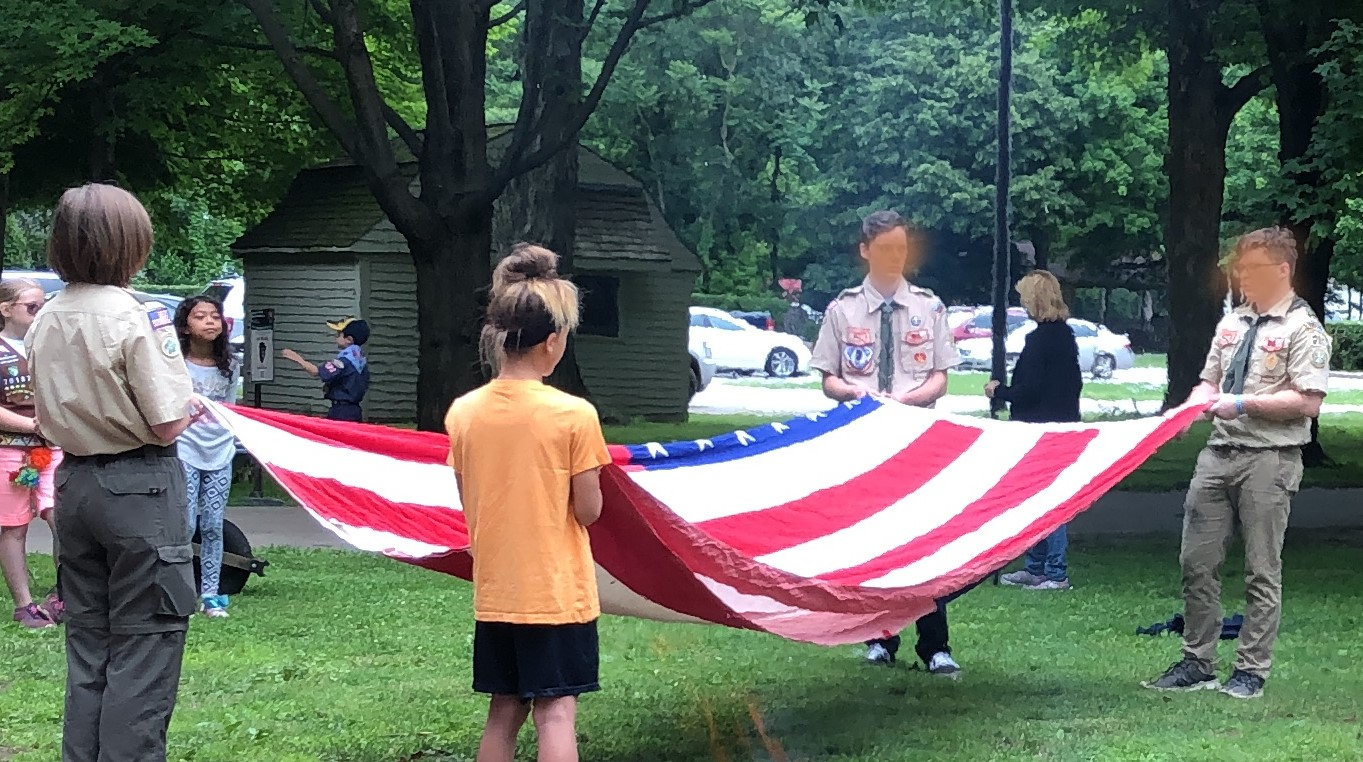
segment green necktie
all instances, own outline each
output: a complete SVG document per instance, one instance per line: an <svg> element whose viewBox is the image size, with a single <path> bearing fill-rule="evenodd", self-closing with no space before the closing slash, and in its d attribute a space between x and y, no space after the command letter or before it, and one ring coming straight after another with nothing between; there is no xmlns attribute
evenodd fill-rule
<svg viewBox="0 0 1363 762"><path fill-rule="evenodd" d="M894 343L893 313L895 305L890 301L886 301L880 306L881 318L880 336L881 348L881 354L878 372L879 391L886 393L892 393L894 370Z"/></svg>

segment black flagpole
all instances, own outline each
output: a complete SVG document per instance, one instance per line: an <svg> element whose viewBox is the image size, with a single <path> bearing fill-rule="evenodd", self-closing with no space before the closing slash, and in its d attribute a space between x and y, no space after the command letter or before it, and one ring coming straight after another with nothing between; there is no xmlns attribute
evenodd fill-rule
<svg viewBox="0 0 1363 762"><path fill-rule="evenodd" d="M997 130L998 152L996 171L996 224L993 255L992 379L1006 383L1006 362L1005 349L1008 291L1011 280L1011 249L1009 227L1011 120L1010 108L1012 77L1012 41L1013 35L1012 0L999 0L1000 44L1000 64L998 82L998 102ZM997 417L1004 405L995 399L991 404L991 417Z"/></svg>

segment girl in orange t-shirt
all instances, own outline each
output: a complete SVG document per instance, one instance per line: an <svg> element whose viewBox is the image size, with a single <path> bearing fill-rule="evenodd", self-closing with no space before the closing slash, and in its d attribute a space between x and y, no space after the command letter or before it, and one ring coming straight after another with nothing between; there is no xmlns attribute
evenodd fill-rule
<svg viewBox="0 0 1363 762"><path fill-rule="evenodd" d="M578 758L575 730L576 696L599 689L597 619L600 613L594 566L586 528L600 517L602 502L598 471L610 461L595 409L587 402L543 384L564 356L567 338L579 321L578 291L572 283L557 276L557 255L542 247L519 244L496 267L483 340L484 353L497 372L494 381L454 401L445 417L450 453L469 530L473 569L475 622L473 689L492 696L478 762L512 762L518 731L533 711L541 762L575 762Z"/></svg>

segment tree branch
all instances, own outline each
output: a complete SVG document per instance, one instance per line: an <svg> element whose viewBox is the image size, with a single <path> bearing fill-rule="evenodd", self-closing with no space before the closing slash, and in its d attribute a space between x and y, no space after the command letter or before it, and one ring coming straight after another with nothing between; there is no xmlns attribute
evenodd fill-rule
<svg viewBox="0 0 1363 762"><path fill-rule="evenodd" d="M502 25L510 21L522 13L526 8L526 0L520 0L514 7L502 15L494 18L489 23L488 28L491 29Z"/></svg>
<svg viewBox="0 0 1363 762"><path fill-rule="evenodd" d="M591 89L575 111L564 118L566 125L553 140L542 141L537 150L527 155L523 154L533 135L543 135L544 113L537 118L530 106L535 98L531 88L537 83L524 82L525 89L512 138L512 143L498 168L494 173L488 191L493 198L498 197L512 179L541 166L577 139L580 130L599 103L610 79L642 22L651 0L635 0L602 64L601 70Z"/></svg>
<svg viewBox="0 0 1363 762"><path fill-rule="evenodd" d="M711 3L714 0L695 0L692 2L683 2L671 11L666 13L644 19L638 27L641 29L688 15L701 8Z"/></svg>
<svg viewBox="0 0 1363 762"><path fill-rule="evenodd" d="M301 52L294 44L288 32L274 11L272 0L239 0L256 19L264 35L281 62L287 74L291 77L302 94L347 153L358 162L362 161L356 131L356 126L349 121L338 105L325 91L307 64L303 61Z"/></svg>
<svg viewBox="0 0 1363 762"><path fill-rule="evenodd" d="M1264 65L1245 75L1230 87L1224 87L1218 98L1218 108L1223 119L1230 120L1252 99L1266 88L1270 80L1271 69L1270 65Z"/></svg>
<svg viewBox="0 0 1363 762"><path fill-rule="evenodd" d="M332 12L327 6L325 0L309 0L309 3L313 9L323 21L329 24L334 24L334 16Z"/></svg>
<svg viewBox="0 0 1363 762"><path fill-rule="evenodd" d="M382 105L385 119L388 124L404 142L415 158L420 159L424 146L423 140L420 134L399 114L385 101Z"/></svg>
<svg viewBox="0 0 1363 762"><path fill-rule="evenodd" d="M593 8L585 21L583 28L582 35L583 41L594 26L605 4L605 0L595 0Z"/></svg>
<svg viewBox="0 0 1363 762"><path fill-rule="evenodd" d="M276 53L276 49L271 44L229 40L197 32L188 32L185 36L217 46L238 49ZM301 46L295 45L295 49L300 53L336 61L336 55L334 51L312 46Z"/></svg>

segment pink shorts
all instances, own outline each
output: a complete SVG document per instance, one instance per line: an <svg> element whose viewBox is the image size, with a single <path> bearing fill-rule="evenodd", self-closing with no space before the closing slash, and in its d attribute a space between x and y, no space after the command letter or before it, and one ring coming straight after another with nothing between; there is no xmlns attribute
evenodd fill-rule
<svg viewBox="0 0 1363 762"><path fill-rule="evenodd" d="M55 506L54 473L62 458L61 450L53 449L53 462L48 468L41 472L37 488L32 490L14 484L10 475L23 466L26 449L18 447L0 447L0 527L26 526L40 515L44 515Z"/></svg>

